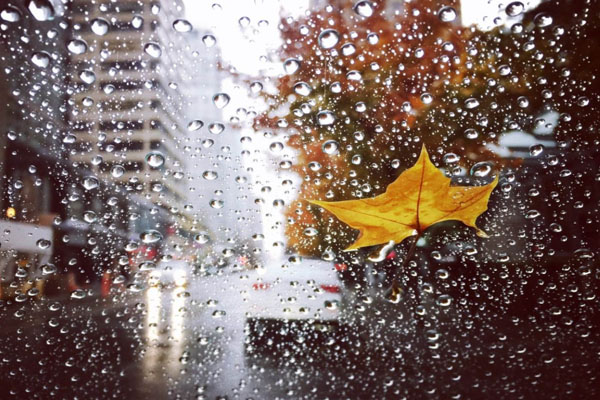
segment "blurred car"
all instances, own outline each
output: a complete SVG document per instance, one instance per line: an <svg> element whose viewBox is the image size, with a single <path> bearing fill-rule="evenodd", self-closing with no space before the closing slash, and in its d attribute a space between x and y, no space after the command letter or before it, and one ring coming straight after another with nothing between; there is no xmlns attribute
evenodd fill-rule
<svg viewBox="0 0 600 400"><path fill-rule="evenodd" d="M191 267L187 261L179 260L171 260L167 261L160 261L154 270L149 273L149 286L168 287L183 287L187 286Z"/></svg>
<svg viewBox="0 0 600 400"><path fill-rule="evenodd" d="M340 326L340 315L342 283L333 264L322 260L306 259L297 264L291 263L252 270L248 272L244 292L248 306L246 325L246 332L249 337L247 350L263 344L272 345L293 341L297 343L312 342L321 342L327 335L337 331Z"/></svg>

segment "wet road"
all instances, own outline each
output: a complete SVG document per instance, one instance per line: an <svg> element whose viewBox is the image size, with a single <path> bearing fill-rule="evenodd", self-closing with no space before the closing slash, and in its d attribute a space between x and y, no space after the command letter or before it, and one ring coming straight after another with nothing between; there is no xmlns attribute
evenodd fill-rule
<svg viewBox="0 0 600 400"><path fill-rule="evenodd" d="M314 399L419 398L530 398L544 393L549 398L593 398L599 387L595 372L598 367L597 333L587 331L583 324L571 330L551 320L514 320L496 324L478 323L477 318L427 304L413 313L403 304L384 304L375 297L353 297L345 312L355 314L351 331L340 333L332 342L293 341L282 346L268 346L251 353L246 352L247 336L244 331L246 306L240 293L246 287L237 274L199 278L184 289L148 289L139 293L126 292L108 301L91 298L40 301L1 307L0 352L1 399L183 399L252 398L256 399L299 398Z"/></svg>

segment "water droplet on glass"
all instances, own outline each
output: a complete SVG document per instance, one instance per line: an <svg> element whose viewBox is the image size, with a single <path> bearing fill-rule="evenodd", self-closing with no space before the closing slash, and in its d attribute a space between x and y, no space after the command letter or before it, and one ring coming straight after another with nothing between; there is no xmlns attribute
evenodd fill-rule
<svg viewBox="0 0 600 400"><path fill-rule="evenodd" d="M373 33L372 33L367 36L367 40L369 44L374 45L378 43L379 41L379 37L377 34Z"/></svg>
<svg viewBox="0 0 600 400"><path fill-rule="evenodd" d="M217 172L208 170L203 172L202 177L207 180L212 180L210 181L217 179L218 175Z"/></svg>
<svg viewBox="0 0 600 400"><path fill-rule="evenodd" d="M454 21L457 17L457 13L455 9L454 8L449 6L444 6L446 7L443 7L439 10L438 15L439 19L444 22L450 22Z"/></svg>
<svg viewBox="0 0 600 400"><path fill-rule="evenodd" d="M550 26L553 22L553 17L546 13L538 13L534 18L534 22L536 26L541 27L545 27Z"/></svg>
<svg viewBox="0 0 600 400"><path fill-rule="evenodd" d="M470 174L475 177L485 177L489 175L493 168L493 164L490 162L483 161L475 164L474 164L470 170Z"/></svg>
<svg viewBox="0 0 600 400"><path fill-rule="evenodd" d="M42 274L44 275L48 275L53 274L57 272L57 268L55 265L51 264L44 264L42 267Z"/></svg>
<svg viewBox="0 0 600 400"><path fill-rule="evenodd" d="M148 165L152 168L158 168L162 166L165 162L165 158L163 154L161 152L157 151L151 151L146 155L145 160Z"/></svg>
<svg viewBox="0 0 600 400"><path fill-rule="evenodd" d="M283 65L285 72L289 75L293 74L299 69L301 64L299 60L294 58L289 58L284 61Z"/></svg>
<svg viewBox="0 0 600 400"><path fill-rule="evenodd" d="M115 178L119 178L124 175L125 171L125 169L123 166L119 165L116 165L111 168L111 175Z"/></svg>
<svg viewBox="0 0 600 400"><path fill-rule="evenodd" d="M40 51L42 52L37 52L32 55L31 59L32 63L38 67L42 68L46 68L49 64L51 59L49 54L44 51Z"/></svg>
<svg viewBox="0 0 600 400"><path fill-rule="evenodd" d="M210 207L214 208L215 209L219 209L223 208L224 204L224 200L214 199L209 202Z"/></svg>
<svg viewBox="0 0 600 400"><path fill-rule="evenodd" d="M84 212L83 217L85 222L89 223L93 223L97 220L97 216L95 212L90 210L88 210Z"/></svg>
<svg viewBox="0 0 600 400"><path fill-rule="evenodd" d="M193 28L192 24L188 21L184 19L176 19L173 23L173 27L175 31L183 33L190 32L191 32Z"/></svg>
<svg viewBox="0 0 600 400"><path fill-rule="evenodd" d="M535 144L531 146L530 145L529 151L530 149L530 154L535 157L536 156L538 156L543 153L544 149L544 146L541 144Z"/></svg>
<svg viewBox="0 0 600 400"><path fill-rule="evenodd" d="M212 98L213 102L217 108L221 109L225 107L229 103L230 99L229 95L225 93L217 93Z"/></svg>
<svg viewBox="0 0 600 400"><path fill-rule="evenodd" d="M464 133L466 138L471 139L477 139L479 135L478 131L472 128L468 128L470 129L466 129Z"/></svg>
<svg viewBox="0 0 600 400"><path fill-rule="evenodd" d="M208 125L208 129L210 133L217 135L222 133L225 129L225 128L224 124L216 122L215 123L211 123Z"/></svg>
<svg viewBox="0 0 600 400"><path fill-rule="evenodd" d="M477 108L480 104L478 100L474 98L469 98L467 99L466 99L464 104L467 109L472 109Z"/></svg>
<svg viewBox="0 0 600 400"><path fill-rule="evenodd" d="M250 83L250 89L252 93L256 94L260 92L263 88L263 84L257 81Z"/></svg>
<svg viewBox="0 0 600 400"><path fill-rule="evenodd" d="M529 100L524 96L520 96L517 100L517 102L520 108L527 108L529 105Z"/></svg>
<svg viewBox="0 0 600 400"><path fill-rule="evenodd" d="M451 305L452 301L452 297L448 295L444 294L442 295L441 295L437 298L436 303L439 306L443 307L447 307Z"/></svg>
<svg viewBox="0 0 600 400"><path fill-rule="evenodd" d="M245 16L242 16L238 21L239 25L244 28L248 26L249 26L250 22L251 22L249 18Z"/></svg>
<svg viewBox="0 0 600 400"><path fill-rule="evenodd" d="M339 146L338 142L334 140L329 140L322 144L322 151L327 154L330 155L337 153Z"/></svg>
<svg viewBox="0 0 600 400"><path fill-rule="evenodd" d="M317 121L319 125L324 126L332 125L336 120L335 116L332 112L328 110L320 111L317 115Z"/></svg>
<svg viewBox="0 0 600 400"><path fill-rule="evenodd" d="M359 1L354 5L353 9L355 13L363 17L370 17L373 13L374 9L373 5L370 1L364 0L360 1Z"/></svg>
<svg viewBox="0 0 600 400"><path fill-rule="evenodd" d="M313 237L317 235L318 234L318 230L313 227L307 227L303 232L305 236L309 237Z"/></svg>
<svg viewBox="0 0 600 400"><path fill-rule="evenodd" d="M312 87L305 82L299 82L294 85L294 92L302 96L307 96L311 93L312 89Z"/></svg>
<svg viewBox="0 0 600 400"><path fill-rule="evenodd" d="M17 8L10 6L9 6L5 8L0 12L0 17L3 21L8 22L17 22L19 21L21 17L21 13Z"/></svg>
<svg viewBox="0 0 600 400"><path fill-rule="evenodd" d="M460 159L460 158L457 154L453 153L448 153L444 155L443 158L444 163L448 164L452 164L457 163Z"/></svg>
<svg viewBox="0 0 600 400"><path fill-rule="evenodd" d="M188 131L196 131L202 128L204 124L203 121L199 120L192 120L192 121L188 123L187 128Z"/></svg>
<svg viewBox="0 0 600 400"><path fill-rule="evenodd" d="M34 18L39 21L46 21L54 19L55 12L52 3L48 0L30 0L28 4L28 9Z"/></svg>
<svg viewBox="0 0 600 400"><path fill-rule="evenodd" d="M74 40L70 40L67 44L67 50L73 54L78 55L85 53L87 50L87 46L86 42L80 39L72 39Z"/></svg>
<svg viewBox="0 0 600 400"><path fill-rule="evenodd" d="M91 31L97 35L102 36L107 34L109 29L109 22L102 18L97 18L91 21Z"/></svg>
<svg viewBox="0 0 600 400"><path fill-rule="evenodd" d="M148 244L155 243L163 239L162 235L159 231L150 229L145 231L140 234L140 239L143 243Z"/></svg>
<svg viewBox="0 0 600 400"><path fill-rule="evenodd" d="M149 55L154 58L159 58L162 54L162 50L159 44L152 42L148 42L150 43L145 44L144 49L145 53Z"/></svg>
<svg viewBox="0 0 600 400"><path fill-rule="evenodd" d="M280 142L273 142L269 147L269 148L271 152L277 153L283 150L284 149L284 145Z"/></svg>
<svg viewBox="0 0 600 400"><path fill-rule="evenodd" d="M143 17L139 16L140 15L135 15L132 19L131 23L134 28L137 29L141 28L143 24L144 20Z"/></svg>
<svg viewBox="0 0 600 400"><path fill-rule="evenodd" d="M523 12L525 8L522 2L518 1L515 1L508 4L505 10L506 14L511 17L515 17L519 15Z"/></svg>
<svg viewBox="0 0 600 400"><path fill-rule="evenodd" d="M89 176L84 178L82 182L82 186L87 190L91 190L96 189L99 185L99 179L93 176Z"/></svg>
<svg viewBox="0 0 600 400"><path fill-rule="evenodd" d="M210 239L210 237L208 233L206 232L200 232L194 236L194 241L195 241L200 244L204 244L208 242Z"/></svg>
<svg viewBox="0 0 600 400"><path fill-rule="evenodd" d="M356 52L356 48L353 44L349 43L342 45L341 51L344 56L349 56L355 53Z"/></svg>
<svg viewBox="0 0 600 400"><path fill-rule="evenodd" d="M38 239L36 243L37 247L43 250L46 249L47 249L51 246L51 242L49 240L43 239Z"/></svg>
<svg viewBox="0 0 600 400"><path fill-rule="evenodd" d="M431 94L427 93L423 93L420 97L420 98L424 105L425 104L427 105L432 103L433 99L433 97Z"/></svg>
<svg viewBox="0 0 600 400"><path fill-rule="evenodd" d="M326 29L319 34L318 40L320 47L325 49L329 49L333 47L338 43L339 39L339 34L336 30L332 29Z"/></svg>
<svg viewBox="0 0 600 400"><path fill-rule="evenodd" d="M88 84L92 84L96 80L96 76L94 72L90 70L82 70L79 75L80 79L85 83Z"/></svg>
<svg viewBox="0 0 600 400"><path fill-rule="evenodd" d="M213 35L207 34L202 37L202 41L206 47L213 47L216 43L216 39Z"/></svg>

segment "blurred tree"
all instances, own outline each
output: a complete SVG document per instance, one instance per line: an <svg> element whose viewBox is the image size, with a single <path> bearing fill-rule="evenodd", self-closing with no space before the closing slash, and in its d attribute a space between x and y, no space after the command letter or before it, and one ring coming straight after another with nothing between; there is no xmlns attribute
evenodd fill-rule
<svg viewBox="0 0 600 400"><path fill-rule="evenodd" d="M282 18L281 33L284 43L279 51L287 73L276 81L276 94L266 96L269 109L254 122L257 129L272 129L298 153L292 169L302 177L299 200L288 207L288 246L301 253L320 256L329 249L336 252L352 242L355 232L302 199L340 200L374 196L383 192L399 173L413 163L423 142L436 164L447 167L449 173L459 174L479 161L501 160L486 147L507 130L531 130L546 123L540 116L544 111L556 110L562 114L556 136L559 141L580 138L590 144L597 130L593 117L598 103L593 63L597 56L591 49L589 37L597 37L597 11L591 10L585 1L567 1L577 12L561 13L556 1L541 4L537 9L519 17L510 17L505 13L500 26L488 32L460 26L458 3L454 1L425 0L410 2L340 0L295 20ZM590 115L588 119L573 122L573 114L581 111Z"/></svg>

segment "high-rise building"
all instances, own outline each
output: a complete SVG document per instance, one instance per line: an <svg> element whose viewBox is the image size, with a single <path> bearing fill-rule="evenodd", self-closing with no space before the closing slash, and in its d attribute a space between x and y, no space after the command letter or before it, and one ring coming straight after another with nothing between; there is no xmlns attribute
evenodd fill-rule
<svg viewBox="0 0 600 400"><path fill-rule="evenodd" d="M185 50L186 37L172 24L183 16L183 4L181 0L159 1L128 1L95 3L84 0L75 0L70 5L70 20L73 24L72 35L66 45L70 53L72 81L68 115L69 130L75 142L69 158L79 165L90 170L100 180L114 182L116 189L139 194L174 214L180 227L186 227L190 220L185 209L186 199L184 180L185 163L181 148L187 134L183 99L178 84L180 74L185 72L192 51Z"/></svg>

